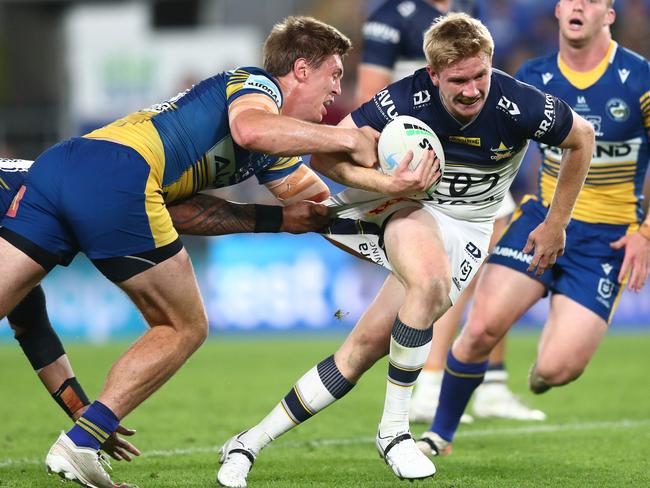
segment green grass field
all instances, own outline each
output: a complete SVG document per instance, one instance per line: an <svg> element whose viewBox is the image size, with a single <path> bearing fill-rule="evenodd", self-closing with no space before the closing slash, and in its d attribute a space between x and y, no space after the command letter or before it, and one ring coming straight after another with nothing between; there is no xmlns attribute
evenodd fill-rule
<svg viewBox="0 0 650 488"><path fill-rule="evenodd" d="M445 487L650 487L650 382L648 378L650 335L614 335L607 337L588 370L578 382L536 398L525 391L525 375L536 348L536 336L515 334L509 345L510 386L530 403L546 411L550 419L543 423L504 421L479 421L461 428L455 442L453 455L436 461L438 472L433 479L415 482L419 485ZM127 480L144 487L205 487L216 486L217 450L226 438L259 420L287 391L303 372L335 349L339 341L330 339L262 340L210 340L164 388L126 419L125 425L139 430L134 439L144 455L130 464L113 462L115 480ZM374 487L403 485L378 457L372 441L383 404L386 362L376 365L347 397L283 437L261 454L249 478L250 487ZM45 453L60 431L70 424L39 383L16 345L2 344L0 354L0 487L61 487L58 478L46 476L43 461ZM105 346L76 345L68 348L79 378L91 397L98 392L111 362L125 349L124 343ZM415 425L412 432L418 434L427 426Z"/></svg>

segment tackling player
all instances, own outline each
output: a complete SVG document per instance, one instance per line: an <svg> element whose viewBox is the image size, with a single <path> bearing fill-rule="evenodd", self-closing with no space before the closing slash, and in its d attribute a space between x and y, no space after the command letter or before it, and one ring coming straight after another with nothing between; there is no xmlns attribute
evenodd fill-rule
<svg viewBox="0 0 650 488"><path fill-rule="evenodd" d="M299 233L319 230L326 226L329 221L327 206L305 201L290 203L277 209L264 205L232 203L206 194L196 194L188 199L170 206L169 210L174 226L179 233L210 236L247 232L255 232L257 228L275 229L277 222L258 222L256 215L269 215L272 220L277 218L276 212L281 209L281 224L277 232ZM20 346L45 387L56 402L74 422L78 419L90 403L86 394L76 378L59 337L51 326L47 312L45 294L39 284L7 315L8 321ZM4 214L10 206L15 196L23 185L33 161L0 158L0 214ZM137 448L116 434L131 436L136 432L121 426L102 444L102 449L114 459L130 461L132 457L141 454Z"/></svg>
<svg viewBox="0 0 650 488"><path fill-rule="evenodd" d="M350 40L333 27L308 17L290 17L273 28L264 45L264 68L241 68L221 73L162 103L134 113L82 137L67 140L45 151L30 168L29 176L4 217L0 231L0 318L5 316L58 264L67 264L81 250L105 276L126 292L151 327L113 364L99 398L93 402L71 430L60 435L45 458L48 469L85 486L113 487L113 483L97 459L98 448L118 427L120 420L163 385L207 338L207 320L190 260L173 226L167 205L186 198L205 188L230 186L255 175L279 200L327 197L327 187L294 155L323 152L348 154L357 163L373 166L376 162L376 135L375 131L317 125L341 89L342 59L350 48ZM423 172L432 167L433 161L424 162L423 171L387 181L381 189L389 194L418 190Z"/></svg>
<svg viewBox="0 0 650 488"><path fill-rule="evenodd" d="M420 452L409 432L408 412L412 388L428 354L432 335L432 324L456 301L486 256L494 217L521 163L529 138L563 148L562 168L550 211L542 223L531 232L525 251L536 250L528 270L540 273L553 264L564 247L564 230L585 177L593 147L593 127L559 100L492 68L493 40L483 23L464 14L453 13L434 23L424 36L428 66L387 87L341 122L341 127L371 127L380 131L395 115L412 115L432 127L442 143L446 160L445 172L431 200L388 199L353 191L361 204L347 206L347 214L376 224L383 229L383 241L392 271L375 299L338 351L309 370L261 422L228 440L222 448L222 465L217 477L224 486L245 487L247 476L260 450L281 435L349 393L362 374L387 353L389 358L385 405L375 441L380 455L400 479L426 478L436 473L432 462ZM353 164L349 159L319 155L312 162L314 168L341 183L368 190L378 188L388 176ZM427 95L427 103L418 103L415 94ZM471 376L485 373L469 368L464 372ZM358 240L364 242L368 234L360 234ZM408 166L408 158L401 163L402 170Z"/></svg>
<svg viewBox="0 0 650 488"><path fill-rule="evenodd" d="M524 198L510 226L490 257L478 285L468 320L449 353L439 406L434 422L418 444L427 453L448 454L462 413L485 368L485 361L494 345L531 305L551 292L550 309L538 347L537 358L529 374L529 387L535 393L543 393L552 387L564 385L578 378L591 359L607 330L626 282L630 290L639 291L646 281L650 259L650 219L642 220L642 187L648 163L650 116L650 66L647 60L617 44L611 39L610 27L616 18L612 0L559 0L554 12L559 24L559 53L525 63L517 74L519 79L563 99L592 124L595 130L596 144L585 184L577 200L572 221L568 224L566 253L542 276L533 277L525 272L532 256L521 250L530 231L546 218L553 194L560 181L562 152L555 144L544 141L540 146L543 158L537 195ZM476 373L476 379L463 374L470 369Z"/></svg>
<svg viewBox="0 0 650 488"><path fill-rule="evenodd" d="M423 49L424 34L434 20L451 9L457 10L460 2L445 0L417 0L405 2L401 0L387 0L374 11L363 26L363 48L362 61L358 69L357 104L364 103L391 82L409 75L426 65ZM412 422L431 422L436 409L447 352L459 327L463 312L473 293L474 283L466 290L455 305L436 322L430 354L418 379L411 403L410 418ZM545 414L539 410L529 408L508 389L507 382L508 374L505 368L505 337L492 352L489 366L485 379L474 400L473 409L475 415L482 418L495 417L522 420L544 420ZM507 225L508 218L516 207L512 196L508 193L496 216L490 247L490 251ZM470 422L474 419L467 412L462 416L461 422Z"/></svg>

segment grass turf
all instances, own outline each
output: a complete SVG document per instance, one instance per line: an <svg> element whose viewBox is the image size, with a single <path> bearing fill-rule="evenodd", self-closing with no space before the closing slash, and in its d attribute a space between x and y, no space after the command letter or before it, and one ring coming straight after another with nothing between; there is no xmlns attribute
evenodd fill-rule
<svg viewBox="0 0 650 488"><path fill-rule="evenodd" d="M545 423L485 420L461 428L455 441L453 456L436 460L436 478L415 483L440 487L650 487L650 383L647 376L650 335L613 335L606 338L589 368L578 382L536 398L525 391L526 371L535 354L536 336L516 334L510 338L508 360L512 389L528 402L547 412L549 418ZM114 462L113 479L134 482L141 487L207 487L216 485L217 451L223 440L258 421L284 395L302 373L336 349L339 340L313 339L285 340L210 340L192 357L182 370L159 392L126 419L125 425L139 430L134 440L144 455L130 464ZM378 363L348 396L296 430L285 435L262 453L249 478L250 487L391 487L400 483L376 454L372 441L383 404L386 361ZM0 452L0 487L59 487L58 478L46 476L42 459L59 431L70 424L39 383L16 345L0 345ZM67 348L80 380L90 397L96 395L113 360L127 347L123 343L103 346L74 345ZM428 426L415 424L412 430L417 435Z"/></svg>

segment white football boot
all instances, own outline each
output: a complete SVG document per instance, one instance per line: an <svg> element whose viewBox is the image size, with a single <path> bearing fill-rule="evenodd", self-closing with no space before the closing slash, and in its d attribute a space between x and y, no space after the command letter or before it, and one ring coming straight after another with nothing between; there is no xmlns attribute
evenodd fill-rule
<svg viewBox="0 0 650 488"><path fill-rule="evenodd" d="M446 456L452 453L452 444L441 437L436 432L427 431L422 434L422 436L417 440L416 445L421 452L426 455L431 457L438 456Z"/></svg>
<svg viewBox="0 0 650 488"><path fill-rule="evenodd" d="M217 474L217 480L220 485L233 488L245 488L247 485L247 477L251 469L256 458L256 452L251 448L245 445L240 439L245 431L231 438L221 447L219 452L221 456L219 462L222 465Z"/></svg>
<svg viewBox="0 0 650 488"><path fill-rule="evenodd" d="M545 421L546 415L543 411L531 408L526 405L515 395L512 392L505 383L497 382L495 383L489 383L480 385L475 392L472 411L475 417L480 418L494 418L529 421Z"/></svg>
<svg viewBox="0 0 650 488"><path fill-rule="evenodd" d="M76 446L68 436L62 431L59 437L49 450L45 461L48 474L57 474L65 481L73 481L87 488L137 488L136 485L125 483L115 484L102 465L102 463L111 469L107 459L103 458L99 452L91 448Z"/></svg>
<svg viewBox="0 0 650 488"><path fill-rule="evenodd" d="M395 474L401 479L423 479L434 475L436 471L434 464L417 448L411 434L407 432L384 436L378 431L376 438L376 447L380 456L391 468Z"/></svg>

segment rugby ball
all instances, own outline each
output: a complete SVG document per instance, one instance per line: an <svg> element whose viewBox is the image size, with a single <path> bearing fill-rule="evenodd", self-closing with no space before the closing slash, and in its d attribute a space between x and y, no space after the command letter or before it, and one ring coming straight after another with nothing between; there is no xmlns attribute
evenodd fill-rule
<svg viewBox="0 0 650 488"><path fill-rule="evenodd" d="M396 117L385 126L380 135L378 143L378 156L381 172L388 175L393 174L400 162L410 149L413 153L413 159L408 166L412 171L416 169L425 150L432 149L440 160L440 170L444 173L445 158L441 142L435 133L427 124L412 116L401 115ZM430 196L437 186L439 181L426 191Z"/></svg>

